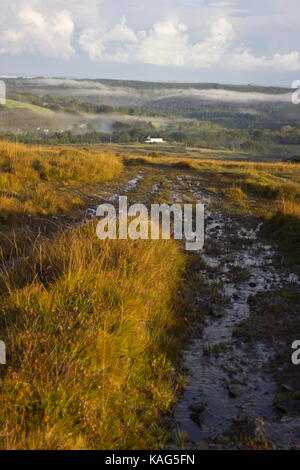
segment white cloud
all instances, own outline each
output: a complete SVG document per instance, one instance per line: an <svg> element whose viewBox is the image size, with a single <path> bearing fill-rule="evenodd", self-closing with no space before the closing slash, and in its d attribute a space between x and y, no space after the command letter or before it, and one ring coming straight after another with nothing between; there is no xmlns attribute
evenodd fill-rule
<svg viewBox="0 0 300 470"><path fill-rule="evenodd" d="M82 47L88 54L91 60L96 61L102 59L105 51L105 45L101 36L97 32L94 28L87 28L82 31L80 35L79 42Z"/></svg>
<svg viewBox="0 0 300 470"><path fill-rule="evenodd" d="M234 36L233 27L227 18L221 18L211 24L209 36L201 42L193 43L188 33L188 27L176 19L172 19L158 22L147 32L143 31L135 32L127 26L125 18L111 30L104 31L88 28L81 32L79 42L83 49L88 53L91 60L108 60L128 62L139 62L156 65L167 66L184 66L196 68L208 67L219 61ZM118 48L113 49L112 44L117 41Z"/></svg>
<svg viewBox="0 0 300 470"><path fill-rule="evenodd" d="M47 16L30 7L26 7L17 11L14 20L14 25L12 28L4 29L2 33L0 52L5 53L19 54L25 52L40 53L52 56L62 57L66 59L70 58L75 52L71 44L71 40L74 29L74 24L70 14L67 10L61 10L52 15Z"/></svg>
<svg viewBox="0 0 300 470"><path fill-rule="evenodd" d="M237 49L230 54L226 62L228 66L238 69L249 70L255 70L259 68L266 68L282 70L289 71L296 71L300 70L300 53L296 51L291 52L286 54L277 53L270 57L262 56L254 56L250 49Z"/></svg>
<svg viewBox="0 0 300 470"><path fill-rule="evenodd" d="M227 58L226 65L237 69L248 70L254 70L265 63L266 59L265 57L255 57L252 53L252 51L248 49L239 48L235 50Z"/></svg>
<svg viewBox="0 0 300 470"><path fill-rule="evenodd" d="M274 68L287 70L291 71L295 71L300 70L300 54L298 51L294 51L286 54L278 54L280 53L274 54L274 55L270 62L270 65Z"/></svg>
<svg viewBox="0 0 300 470"><path fill-rule="evenodd" d="M141 42L136 52L136 60L139 61L150 64L161 65L172 65L181 66L185 65L186 57L186 52L188 48L188 38L186 25L176 20L167 20L155 23L148 33L145 33L145 37Z"/></svg>
<svg viewBox="0 0 300 470"><path fill-rule="evenodd" d="M214 65L222 66L242 70L255 70L259 68L282 69L292 71L300 70L300 54L295 51L284 54L276 53L270 57L254 55L251 49L232 47L235 34L232 22L227 18L219 18L209 23L210 29L206 37L201 42L193 42L187 25L174 18L157 22L147 31L134 31L127 24L124 16L120 23L111 28L86 28L81 32L79 42L81 46L88 54L92 61L109 61L127 63L144 63L152 65L186 67L199 69L212 67Z"/></svg>
<svg viewBox="0 0 300 470"><path fill-rule="evenodd" d="M125 17L123 17L120 23L116 24L113 28L101 27L97 29L92 27L84 29L80 34L79 43L83 49L87 52L91 60L96 61L106 60L120 62L125 62L130 60L130 56L129 45L137 42L139 36L132 29L127 26Z"/></svg>

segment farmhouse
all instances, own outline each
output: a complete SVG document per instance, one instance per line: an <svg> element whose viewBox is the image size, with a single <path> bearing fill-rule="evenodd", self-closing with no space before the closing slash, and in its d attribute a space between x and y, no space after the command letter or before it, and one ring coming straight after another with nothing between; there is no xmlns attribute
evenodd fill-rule
<svg viewBox="0 0 300 470"><path fill-rule="evenodd" d="M163 143L165 142L163 138L153 138L149 136L148 136L146 140L145 139L145 143L151 143L149 144L159 143Z"/></svg>

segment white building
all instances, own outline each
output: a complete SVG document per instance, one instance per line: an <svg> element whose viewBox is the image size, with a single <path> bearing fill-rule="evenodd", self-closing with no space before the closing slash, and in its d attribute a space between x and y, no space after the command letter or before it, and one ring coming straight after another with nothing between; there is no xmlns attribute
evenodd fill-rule
<svg viewBox="0 0 300 470"><path fill-rule="evenodd" d="M145 143L151 143L149 144L159 143L163 143L165 142L163 138L153 138L149 136L148 136L146 140L145 139Z"/></svg>

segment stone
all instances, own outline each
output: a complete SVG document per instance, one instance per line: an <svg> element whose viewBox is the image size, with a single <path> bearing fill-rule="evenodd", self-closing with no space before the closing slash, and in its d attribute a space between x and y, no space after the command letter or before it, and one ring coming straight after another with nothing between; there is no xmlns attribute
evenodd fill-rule
<svg viewBox="0 0 300 470"><path fill-rule="evenodd" d="M286 384L283 384L281 385L283 389L289 392L293 392L294 391L293 387L290 386Z"/></svg>
<svg viewBox="0 0 300 470"><path fill-rule="evenodd" d="M241 392L241 388L234 384L229 384L228 387L229 394L232 398L236 398L240 396Z"/></svg>
<svg viewBox="0 0 300 470"><path fill-rule="evenodd" d="M224 312L221 306L216 305L212 304L210 308L210 312L214 317L219 318L223 316L224 314Z"/></svg>
<svg viewBox="0 0 300 470"><path fill-rule="evenodd" d="M202 423L202 414L205 410L206 406L207 405L199 403L201 404L190 405L189 410L191 411L190 418L192 421L200 427Z"/></svg>
<svg viewBox="0 0 300 470"><path fill-rule="evenodd" d="M285 414L295 414L299 413L300 409L300 404L298 401L291 399L288 399L280 401L274 404L277 410Z"/></svg>

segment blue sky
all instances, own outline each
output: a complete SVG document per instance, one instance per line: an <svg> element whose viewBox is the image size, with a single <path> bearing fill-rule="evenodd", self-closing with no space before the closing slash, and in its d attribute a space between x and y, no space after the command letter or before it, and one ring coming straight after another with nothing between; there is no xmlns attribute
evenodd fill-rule
<svg viewBox="0 0 300 470"><path fill-rule="evenodd" d="M300 36L299 32L300 4L298 0L193 0L87 0L1 0L0 11L0 29L1 33L0 52L1 75L34 75L126 79L238 83L257 83L289 86L295 80L300 79Z"/></svg>

